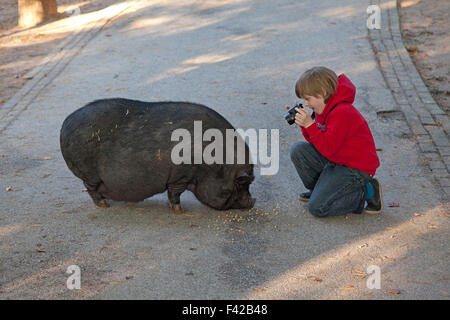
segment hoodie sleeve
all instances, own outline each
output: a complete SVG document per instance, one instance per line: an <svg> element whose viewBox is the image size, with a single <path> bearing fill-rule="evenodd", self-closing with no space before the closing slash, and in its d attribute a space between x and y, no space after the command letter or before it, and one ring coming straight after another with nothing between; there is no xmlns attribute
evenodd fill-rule
<svg viewBox="0 0 450 320"><path fill-rule="evenodd" d="M310 143L312 143L312 142L308 133L305 128L301 127L300 126L303 135L306 140ZM315 121L311 126L316 126L316 125Z"/></svg>
<svg viewBox="0 0 450 320"><path fill-rule="evenodd" d="M306 138L305 132L308 136L308 141L313 144L320 153L327 158L328 158L341 148L351 127L350 125L352 116L346 112L342 112L344 108L342 108L339 113L337 109L328 115L326 129L323 133L315 124L311 125L307 128L302 130Z"/></svg>

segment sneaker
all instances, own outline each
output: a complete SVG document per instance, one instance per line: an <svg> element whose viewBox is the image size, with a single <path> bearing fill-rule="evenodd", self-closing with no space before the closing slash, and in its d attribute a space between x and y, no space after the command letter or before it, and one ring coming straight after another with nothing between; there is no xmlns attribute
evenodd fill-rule
<svg viewBox="0 0 450 320"><path fill-rule="evenodd" d="M308 192L301 193L299 197L301 201L308 202L310 198L312 193L311 191L306 191Z"/></svg>
<svg viewBox="0 0 450 320"><path fill-rule="evenodd" d="M377 179L373 178L370 182L374 189L374 197L365 201L367 201L367 205L363 212L363 213L372 214L378 214L383 210L384 206L382 194L382 190L380 182Z"/></svg>

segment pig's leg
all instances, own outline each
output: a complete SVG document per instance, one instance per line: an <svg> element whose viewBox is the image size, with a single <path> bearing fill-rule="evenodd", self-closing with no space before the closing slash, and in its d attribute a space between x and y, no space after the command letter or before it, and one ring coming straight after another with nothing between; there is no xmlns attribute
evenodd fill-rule
<svg viewBox="0 0 450 320"><path fill-rule="evenodd" d="M176 214L184 213L184 209L181 207L180 202L180 196L186 189L187 185L183 184L181 185L169 185L168 188L168 198L170 207L174 210Z"/></svg>
<svg viewBox="0 0 450 320"><path fill-rule="evenodd" d="M93 201L96 206L102 208L106 208L110 207L110 206L104 197L97 191L100 186L103 183L97 184L90 184L86 182L84 182L85 187L86 186L88 194L90 195Z"/></svg>

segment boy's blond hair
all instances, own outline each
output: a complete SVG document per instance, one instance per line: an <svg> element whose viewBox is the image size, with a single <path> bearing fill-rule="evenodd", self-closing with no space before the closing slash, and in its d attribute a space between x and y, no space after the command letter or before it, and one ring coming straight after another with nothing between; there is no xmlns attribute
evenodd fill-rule
<svg viewBox="0 0 450 320"><path fill-rule="evenodd" d="M335 93L337 86L338 78L335 72L327 68L322 66L317 66L305 71L297 81L295 86L295 90L297 97L301 98L306 95L311 96L318 97L319 95L324 96L324 102L326 103L331 96Z"/></svg>

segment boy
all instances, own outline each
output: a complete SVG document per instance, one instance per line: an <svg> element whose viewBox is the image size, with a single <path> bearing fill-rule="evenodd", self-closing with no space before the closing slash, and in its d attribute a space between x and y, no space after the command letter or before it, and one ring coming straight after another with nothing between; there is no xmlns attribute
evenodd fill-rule
<svg viewBox="0 0 450 320"><path fill-rule="evenodd" d="M379 181L372 177L380 164L371 132L366 121L356 108L352 104L355 97L355 87L349 79L342 73L339 77L331 70L324 67L315 67L306 71L297 82L295 86L296 95L304 100L305 104L314 111L312 116L306 109L298 108L295 118L296 124L300 126L304 137L309 142L296 142L291 147L291 159L305 187L311 191L300 194L300 199L308 202L308 208L311 214L320 217L330 216L348 213L380 213L383 208L382 190ZM364 208L365 201L369 204Z"/></svg>

